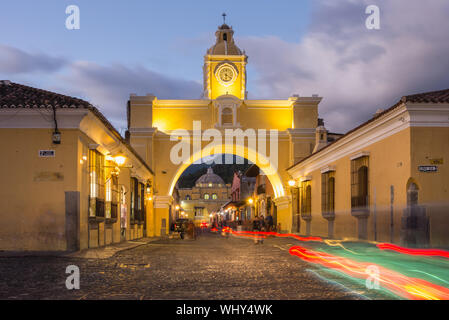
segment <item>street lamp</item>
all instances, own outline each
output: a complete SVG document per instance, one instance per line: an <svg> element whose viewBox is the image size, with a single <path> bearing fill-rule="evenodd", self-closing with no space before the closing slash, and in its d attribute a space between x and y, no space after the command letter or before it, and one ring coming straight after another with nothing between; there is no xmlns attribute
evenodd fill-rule
<svg viewBox="0 0 449 320"><path fill-rule="evenodd" d="M119 166L123 166L126 160L126 157L125 157L121 155L114 157L114 159L115 163Z"/></svg>
<svg viewBox="0 0 449 320"><path fill-rule="evenodd" d="M288 183L290 187L294 187L296 185L296 181L292 179L288 181Z"/></svg>
<svg viewBox="0 0 449 320"><path fill-rule="evenodd" d="M249 198L248 201L249 204L251 204L255 201L251 198Z"/></svg>

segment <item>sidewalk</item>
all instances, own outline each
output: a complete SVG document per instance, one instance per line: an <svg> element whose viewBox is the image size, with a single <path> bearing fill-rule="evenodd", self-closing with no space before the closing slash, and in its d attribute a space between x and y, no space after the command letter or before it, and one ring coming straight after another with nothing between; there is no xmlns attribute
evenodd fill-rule
<svg viewBox="0 0 449 320"><path fill-rule="evenodd" d="M162 239L159 237L153 237L151 238L144 238L122 242L121 243L111 244L103 247L86 249L76 252L70 253L63 255L66 257L82 258L89 259L106 259L111 257L117 253L121 251L132 249L140 246Z"/></svg>

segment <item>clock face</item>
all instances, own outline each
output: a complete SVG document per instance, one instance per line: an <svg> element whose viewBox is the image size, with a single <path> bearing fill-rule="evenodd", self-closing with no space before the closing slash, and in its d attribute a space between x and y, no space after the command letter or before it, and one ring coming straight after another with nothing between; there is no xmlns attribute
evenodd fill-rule
<svg viewBox="0 0 449 320"><path fill-rule="evenodd" d="M233 80L234 76L234 71L229 67L223 67L219 72L219 76L220 80L226 83L227 83Z"/></svg>

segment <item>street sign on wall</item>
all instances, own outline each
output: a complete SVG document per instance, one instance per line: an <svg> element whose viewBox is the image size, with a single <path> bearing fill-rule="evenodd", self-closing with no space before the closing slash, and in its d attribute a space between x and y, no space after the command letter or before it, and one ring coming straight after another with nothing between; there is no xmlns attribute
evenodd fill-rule
<svg viewBox="0 0 449 320"><path fill-rule="evenodd" d="M55 157L55 150L39 150L39 157Z"/></svg>
<svg viewBox="0 0 449 320"><path fill-rule="evenodd" d="M438 171L438 167L436 166L419 166L418 169L420 172L436 172Z"/></svg>

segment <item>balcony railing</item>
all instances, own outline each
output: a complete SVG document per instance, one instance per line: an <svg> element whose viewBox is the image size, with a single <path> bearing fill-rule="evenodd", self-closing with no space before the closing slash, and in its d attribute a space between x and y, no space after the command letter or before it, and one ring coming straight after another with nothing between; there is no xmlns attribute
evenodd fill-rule
<svg viewBox="0 0 449 320"><path fill-rule="evenodd" d="M351 207L354 209L362 209L367 207L368 205L368 196L355 196L351 197Z"/></svg>
<svg viewBox="0 0 449 320"><path fill-rule="evenodd" d="M117 203L111 203L111 218L112 220L116 220L118 216L118 207Z"/></svg>
<svg viewBox="0 0 449 320"><path fill-rule="evenodd" d="M264 184L260 185L257 188L257 193L258 195L263 194L267 193L266 192L266 185Z"/></svg>
<svg viewBox="0 0 449 320"><path fill-rule="evenodd" d="M97 198L95 203L96 207L95 211L96 215L96 217L103 218L105 217L105 204L104 200Z"/></svg>

